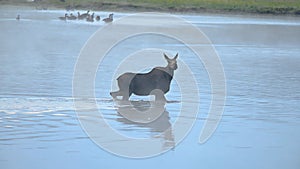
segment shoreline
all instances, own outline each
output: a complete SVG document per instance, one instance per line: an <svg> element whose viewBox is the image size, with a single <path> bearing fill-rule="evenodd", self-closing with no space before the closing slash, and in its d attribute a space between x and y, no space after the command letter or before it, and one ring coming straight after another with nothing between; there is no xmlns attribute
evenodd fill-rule
<svg viewBox="0 0 300 169"><path fill-rule="evenodd" d="M25 2L20 2L16 3L10 2L1 2L0 4L2 9L4 7L17 8L21 7L22 8L42 10L84 10L107 11L123 12L127 13L134 12L160 12L174 14L190 14L194 15L201 14L217 14L234 15L257 16L289 16L300 17L300 11L293 13L275 13L269 12L265 13L259 12L253 12L238 10L211 9L199 7L190 8L192 7L182 8L177 8L156 6L136 5L124 3L101 3L97 5L92 6L88 5L77 5L73 7L67 6L60 4L45 3Z"/></svg>

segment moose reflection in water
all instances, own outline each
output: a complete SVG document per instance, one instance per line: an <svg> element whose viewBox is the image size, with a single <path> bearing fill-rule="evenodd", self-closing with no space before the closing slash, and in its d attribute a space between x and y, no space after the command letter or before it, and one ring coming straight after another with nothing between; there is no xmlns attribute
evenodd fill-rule
<svg viewBox="0 0 300 169"><path fill-rule="evenodd" d="M124 100L128 100L131 95L133 94L141 96L155 95L155 100L166 101L166 99L164 95L166 93L170 90L170 85L171 81L173 78L174 72L177 68L177 64L178 52L175 57L173 59L169 58L165 53L164 56L168 63L166 67L157 67L153 68L150 72L146 73L134 73L128 72L121 75L117 78L118 83L119 91L109 93L115 100L118 96L122 96L123 101Z"/></svg>
<svg viewBox="0 0 300 169"><path fill-rule="evenodd" d="M138 127L141 128L149 129L151 133L155 134L154 135L153 138L162 138L163 140L162 147L163 149L167 149L174 148L175 144L175 141L174 136L172 132L172 125L170 122L169 112L165 109L165 102L149 101L121 101L117 102L118 106L117 107L118 116L119 116L116 120L126 125L133 125ZM144 121L142 120L146 115L148 119L150 115L155 115L156 117L151 119L153 119L154 120L148 122L137 122L140 117L140 121ZM153 112L155 111L162 111L160 112ZM146 113L145 112L145 111L150 111Z"/></svg>

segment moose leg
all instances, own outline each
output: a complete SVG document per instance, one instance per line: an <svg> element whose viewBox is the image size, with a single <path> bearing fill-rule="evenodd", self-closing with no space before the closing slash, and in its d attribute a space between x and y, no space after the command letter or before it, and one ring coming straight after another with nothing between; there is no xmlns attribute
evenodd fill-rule
<svg viewBox="0 0 300 169"><path fill-rule="evenodd" d="M164 95L164 92L163 91L159 89L154 89L156 90L151 91L151 94L155 96L155 101L161 101L166 102L167 101Z"/></svg>
<svg viewBox="0 0 300 169"><path fill-rule="evenodd" d="M121 96L123 94L119 91L115 91L117 92L110 92L110 94L113 98L114 100L117 96Z"/></svg>
<svg viewBox="0 0 300 169"><path fill-rule="evenodd" d="M165 101L163 102L167 101L167 100L164 95L165 94L157 94L159 95L155 95L155 101Z"/></svg>
<svg viewBox="0 0 300 169"><path fill-rule="evenodd" d="M129 91L129 84L125 83L126 84L119 84L120 92L121 97L122 95L122 100L124 101L128 101L130 96L131 96L132 93Z"/></svg>
<svg viewBox="0 0 300 169"><path fill-rule="evenodd" d="M128 101L129 100L129 96L125 94L125 96L124 94L122 100L124 101Z"/></svg>
<svg viewBox="0 0 300 169"><path fill-rule="evenodd" d="M124 101L128 101L130 96L131 96L132 93L130 93L127 91L123 92L122 91L122 96L123 96L122 100Z"/></svg>
<svg viewBox="0 0 300 169"><path fill-rule="evenodd" d="M132 93L129 88L130 88L130 85L131 81L135 75L136 74L130 73L125 73L123 74L117 79L119 88L120 89L117 94L118 96L122 96L122 100L127 101L128 101L130 96L131 96Z"/></svg>
<svg viewBox="0 0 300 169"><path fill-rule="evenodd" d="M127 93L129 92L120 91L121 90L114 92L110 92L110 94L113 98L114 99L118 98L116 97L118 96L122 96L122 100L124 101L128 101L131 94Z"/></svg>

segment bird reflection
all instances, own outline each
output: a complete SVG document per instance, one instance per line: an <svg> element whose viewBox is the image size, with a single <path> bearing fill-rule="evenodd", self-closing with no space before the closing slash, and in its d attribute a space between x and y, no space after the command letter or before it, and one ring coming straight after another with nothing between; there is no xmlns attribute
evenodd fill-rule
<svg viewBox="0 0 300 169"><path fill-rule="evenodd" d="M155 134L154 138L163 138L163 143L162 148L167 149L174 148L175 144L175 141L172 128L172 124L170 122L169 112L165 108L165 102L147 101L121 101L116 103L119 105L117 110L119 118L117 118L117 121L122 123L126 125L134 125L140 128L144 128L149 129L151 133ZM152 117L153 115L157 117Z"/></svg>

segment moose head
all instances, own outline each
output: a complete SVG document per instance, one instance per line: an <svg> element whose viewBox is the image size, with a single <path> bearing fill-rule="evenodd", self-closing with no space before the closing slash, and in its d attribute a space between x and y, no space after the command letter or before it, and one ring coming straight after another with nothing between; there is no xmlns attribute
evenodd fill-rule
<svg viewBox="0 0 300 169"><path fill-rule="evenodd" d="M178 52L173 59L169 58L164 52L164 56L168 63L167 68L168 68L172 70L176 70L178 68L177 64L177 60L176 60L178 57Z"/></svg>

